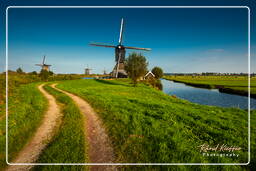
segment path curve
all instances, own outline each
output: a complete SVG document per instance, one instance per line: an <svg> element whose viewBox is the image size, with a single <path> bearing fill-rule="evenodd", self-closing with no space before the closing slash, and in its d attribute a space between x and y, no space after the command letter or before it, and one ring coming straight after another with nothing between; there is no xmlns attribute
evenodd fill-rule
<svg viewBox="0 0 256 171"><path fill-rule="evenodd" d="M38 86L39 91L45 96L48 101L48 108L45 114L40 126L37 128L36 132L32 138L18 154L16 158L11 162L12 164L17 163L35 163L38 158L41 152L45 147L54 134L54 131L57 125L57 122L61 115L60 108L57 104L55 98L43 89L44 84L42 84ZM22 171L31 169L34 165L9 165L6 170L9 171Z"/></svg>
<svg viewBox="0 0 256 171"><path fill-rule="evenodd" d="M56 84L53 84L52 87L57 90L69 96L76 103L80 110L85 116L85 125L84 123L87 136L87 141L89 145L89 150L88 152L90 163L113 163L115 162L114 157L114 152L110 142L110 140L102 124L102 123L97 114L90 105L90 104L83 99L71 93L65 91L58 88L56 88ZM115 170L115 166L101 166L97 165L91 167L90 170Z"/></svg>

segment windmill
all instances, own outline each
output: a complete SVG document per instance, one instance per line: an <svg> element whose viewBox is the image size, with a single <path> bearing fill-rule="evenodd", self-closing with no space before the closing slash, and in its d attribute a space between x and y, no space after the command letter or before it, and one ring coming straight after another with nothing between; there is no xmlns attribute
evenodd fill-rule
<svg viewBox="0 0 256 171"><path fill-rule="evenodd" d="M103 74L103 75L107 75L107 72L105 68L104 67Z"/></svg>
<svg viewBox="0 0 256 171"><path fill-rule="evenodd" d="M125 46L122 44L123 40L123 39L124 21L122 17L121 22L120 32L118 45L114 46L116 45L101 44L97 43L90 43L90 45L95 46L105 47L110 48L115 48L115 60L116 64L112 72L112 76L117 78L120 77L127 77L127 74L124 68L125 57L126 49L131 49L140 50L149 51L152 49L148 48L139 48L135 47Z"/></svg>
<svg viewBox="0 0 256 171"><path fill-rule="evenodd" d="M90 75L90 71L93 69L90 69L87 65L87 68L85 68L85 75Z"/></svg>
<svg viewBox="0 0 256 171"><path fill-rule="evenodd" d="M42 67L42 71L43 70L49 71L49 69L51 65L49 65L45 64L45 54L43 58L42 64L34 64L37 66L41 66Z"/></svg>

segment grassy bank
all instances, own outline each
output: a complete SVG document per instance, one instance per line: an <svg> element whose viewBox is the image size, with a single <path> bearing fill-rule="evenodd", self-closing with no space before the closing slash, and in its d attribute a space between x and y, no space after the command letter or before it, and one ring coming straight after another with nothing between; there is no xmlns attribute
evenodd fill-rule
<svg viewBox="0 0 256 171"><path fill-rule="evenodd" d="M28 84L34 82L39 82L41 81L37 78L33 76L28 76L28 75L12 73L13 74L9 74L8 85L8 94L9 96L18 95L16 94L15 93L15 89L19 87L21 85ZM5 110L6 86L6 75L4 74L0 74L0 111L4 111ZM1 118L3 116L1 112L0 115Z"/></svg>
<svg viewBox="0 0 256 171"><path fill-rule="evenodd" d="M88 162L88 158L84 132L83 117L78 108L70 98L64 94L59 92L48 86L43 87L51 94L55 97L62 107L63 118L62 119L61 124L53 139L47 146L40 156L40 157L37 163L83 163ZM36 170L83 170L87 168L84 166L38 166L33 169Z"/></svg>
<svg viewBox="0 0 256 171"><path fill-rule="evenodd" d="M36 83L32 83L30 84L22 85L12 91L12 94L8 97L9 103L8 111L9 125L8 134L9 144L8 142L9 157L8 161L10 162L30 139L33 135L40 123L43 117L43 114L46 109L47 105L47 101L39 91L37 88L38 84ZM1 151L0 159L0 168L4 168L6 166L5 157L5 138L6 134L5 127L5 119L0 119L0 153ZM6 111L1 111L2 115L4 115Z"/></svg>
<svg viewBox="0 0 256 171"><path fill-rule="evenodd" d="M163 78L165 79L183 83L193 86L197 87L213 89L214 88L218 89L222 92L247 96L248 96L248 77L244 76L164 76ZM256 77L252 77L254 78L251 78L251 97L256 98Z"/></svg>
<svg viewBox="0 0 256 171"><path fill-rule="evenodd" d="M238 162L247 163L247 136L247 111L233 108L227 108L213 107L195 104L166 95L162 92L141 84L134 88L127 80L119 81L114 80L110 81L102 80L74 80L62 82L57 86L60 88L78 95L87 100L96 110L100 115L104 122L115 148L116 154L120 162L133 162L137 163L144 162L167 163L218 162L229 163ZM203 144L208 144L213 146L219 144L223 144L239 146L243 149L236 153L241 156L237 158L231 157L207 157L202 155L198 146ZM221 166L218 168L227 168L230 166ZM239 166L233 166L232 168L242 168ZM254 118L252 125L256 123ZM189 166L185 168L193 168L193 166ZM253 140L256 140L254 135Z"/></svg>

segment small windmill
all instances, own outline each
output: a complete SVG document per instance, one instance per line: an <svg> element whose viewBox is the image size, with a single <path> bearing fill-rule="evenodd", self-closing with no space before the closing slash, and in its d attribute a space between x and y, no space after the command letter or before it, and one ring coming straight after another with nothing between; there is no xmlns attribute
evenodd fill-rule
<svg viewBox="0 0 256 171"><path fill-rule="evenodd" d="M104 67L103 74L103 75L107 75L107 72L105 68Z"/></svg>
<svg viewBox="0 0 256 171"><path fill-rule="evenodd" d="M87 65L87 68L85 68L85 75L90 75L90 71L93 69L90 69Z"/></svg>
<svg viewBox="0 0 256 171"><path fill-rule="evenodd" d="M120 32L119 39L119 44L115 46L115 45L100 44L96 43L90 43L90 45L95 46L106 47L111 48L115 48L115 60L116 64L112 72L112 76L117 78L118 77L127 77L127 74L124 68L125 56L126 49L131 49L140 50L149 51L152 49L148 48L141 48L125 46L122 43L123 39L124 21L122 17L121 22Z"/></svg>
<svg viewBox="0 0 256 171"><path fill-rule="evenodd" d="M42 64L34 64L37 66L41 66L42 67L42 71L43 70L49 71L51 65L49 65L45 64L45 57L46 57L44 54Z"/></svg>

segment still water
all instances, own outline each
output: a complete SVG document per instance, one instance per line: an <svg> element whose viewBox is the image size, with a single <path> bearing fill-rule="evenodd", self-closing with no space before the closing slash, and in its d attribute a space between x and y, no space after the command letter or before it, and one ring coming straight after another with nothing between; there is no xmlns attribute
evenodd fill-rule
<svg viewBox="0 0 256 171"><path fill-rule="evenodd" d="M161 81L163 86L163 90L166 94L173 95L174 95L180 98L185 99L192 102L205 105L217 106L226 107L234 107L244 109L248 109L248 97L230 94L224 93L219 92L217 89L211 89L197 88L190 86L188 86L184 84L162 79ZM256 99L251 98L250 101L251 105L250 109L256 109Z"/></svg>

